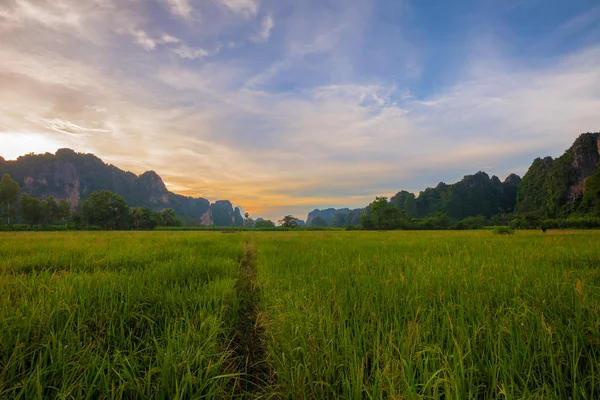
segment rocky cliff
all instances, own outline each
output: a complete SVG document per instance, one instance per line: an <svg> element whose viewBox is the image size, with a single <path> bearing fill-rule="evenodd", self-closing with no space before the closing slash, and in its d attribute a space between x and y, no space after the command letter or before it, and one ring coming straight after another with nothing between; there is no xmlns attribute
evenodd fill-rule
<svg viewBox="0 0 600 400"><path fill-rule="evenodd" d="M561 156L555 159L551 157L537 158L526 173L518 190L516 210L520 212L538 212L551 217L563 217L575 212L586 212L580 208L586 189L586 181L595 174L599 167L600 157L600 133L586 133L579 136L568 150Z"/></svg>
<svg viewBox="0 0 600 400"><path fill-rule="evenodd" d="M475 174L466 176L459 182L452 184L448 184L441 182L434 188L427 188L416 196L412 193L405 191L400 191L390 199L390 203L401 210L405 210L409 217L424 217L440 212L444 213L457 220L472 216L483 215L487 217L500 213L513 211L516 203L517 188L520 183L521 178L514 174L509 175L503 182L496 176L489 177L487 173L480 171Z"/></svg>
<svg viewBox="0 0 600 400"><path fill-rule="evenodd" d="M344 215L350 212L350 209L346 208L339 209L330 208L321 210L319 209L314 209L313 211L309 212L306 221L306 225L310 226L312 222L316 217L320 217L324 219L328 225L332 226L333 219L335 214L340 214Z"/></svg>
<svg viewBox="0 0 600 400"><path fill-rule="evenodd" d="M22 191L30 195L41 198L52 196L57 199L67 199L73 207L77 207L93 192L101 190L109 190L124 197L130 206L147 207L156 211L171 208L179 215L185 219L209 225L214 224L218 226L243 225L243 219L238 208L234 209L229 201L219 201L211 205L207 199L187 197L170 192L159 175L153 171L146 172L139 176L105 163L95 155L77 153L69 149L60 149L55 154L29 155L20 157L15 161L6 161L0 158L0 176L7 172L21 185Z"/></svg>

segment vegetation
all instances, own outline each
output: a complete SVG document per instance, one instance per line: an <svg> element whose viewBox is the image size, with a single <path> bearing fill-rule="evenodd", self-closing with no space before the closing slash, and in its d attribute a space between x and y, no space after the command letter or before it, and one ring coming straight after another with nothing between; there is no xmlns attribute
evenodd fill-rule
<svg viewBox="0 0 600 400"><path fill-rule="evenodd" d="M239 236L216 236L208 234L178 235L167 233L100 233L44 233L0 234L0 279L3 289L0 296L0 398L44 399L51 398L227 398L235 385L236 376L230 373L235 363L229 343L235 323L238 300L234 287L238 273L238 265L243 253L243 242Z"/></svg>
<svg viewBox="0 0 600 400"><path fill-rule="evenodd" d="M261 221L256 221L254 225L255 228L273 228L275 227L275 223L270 220L259 220Z"/></svg>
<svg viewBox="0 0 600 400"><path fill-rule="evenodd" d="M124 232L0 233L0 303L0 398L235 398L313 398L574 398L591 399L600 397L598 374L600 326L600 286L598 232L590 231L521 232L502 237L483 230L475 232L260 232L225 235L215 232Z"/></svg>
<svg viewBox="0 0 600 400"><path fill-rule="evenodd" d="M14 205L17 201L20 189L18 183L13 180L10 175L4 174L0 182L0 206L2 210L2 215L6 220L8 225L11 226L11 218L14 218L15 210Z"/></svg>
<svg viewBox="0 0 600 400"><path fill-rule="evenodd" d="M401 398L461 399L466 398L599 398L600 394L598 377L600 350L596 344L600 335L600 286L598 232L571 232L545 235L540 232L521 232L507 237L480 232L347 232L278 235L272 232L257 235L258 267L266 331L268 361L276 372L277 384L271 389L282 398L378 399Z"/></svg>
<svg viewBox="0 0 600 400"><path fill-rule="evenodd" d="M296 217L295 217L291 215L286 215L283 219L278 221L278 222L281 227L288 228L294 228L298 227L298 223Z"/></svg>

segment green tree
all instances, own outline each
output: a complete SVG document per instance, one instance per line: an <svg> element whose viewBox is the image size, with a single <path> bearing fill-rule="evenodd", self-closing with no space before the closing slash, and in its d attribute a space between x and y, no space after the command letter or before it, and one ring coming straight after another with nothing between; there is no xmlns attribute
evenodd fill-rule
<svg viewBox="0 0 600 400"><path fill-rule="evenodd" d="M59 205L54 198L51 196L44 200L46 211L46 217L45 219L47 223L51 224L56 221L61 219L61 211Z"/></svg>
<svg viewBox="0 0 600 400"><path fill-rule="evenodd" d="M350 224L346 224L346 218L349 213L335 213L333 217L332 224L330 224L334 227L343 227Z"/></svg>
<svg viewBox="0 0 600 400"><path fill-rule="evenodd" d="M268 228L275 227L275 223L270 220L259 220L261 221L256 221L255 226L257 228Z"/></svg>
<svg viewBox="0 0 600 400"><path fill-rule="evenodd" d="M8 225L11 226L11 216L14 216L14 211L17 209L14 206L17 201L20 190L19 184L12 179L10 175L4 174L0 183L0 206L2 209L2 216L6 217Z"/></svg>
<svg viewBox="0 0 600 400"><path fill-rule="evenodd" d="M99 192L95 192L90 195L90 198L85 201L82 206L82 211L85 219L88 224L98 226L109 230L122 229L127 227L127 220L129 216L129 208L124 198L107 190L104 190Z"/></svg>
<svg viewBox="0 0 600 400"><path fill-rule="evenodd" d="M62 223L65 219L71 218L72 211L70 203L65 199L61 199L59 202L59 219Z"/></svg>
<svg viewBox="0 0 600 400"><path fill-rule="evenodd" d="M158 224L158 219L156 213L152 212L149 208L143 207L133 207L129 209L129 228L136 230L140 229L147 230L151 230L155 228Z"/></svg>
<svg viewBox="0 0 600 400"><path fill-rule="evenodd" d="M296 220L297 218L291 215L286 215L283 219L278 221L281 226L283 227L290 228L294 228L298 226L298 224Z"/></svg>
<svg viewBox="0 0 600 400"><path fill-rule="evenodd" d="M368 230L372 230L377 229L377 226L373 217L370 213L365 213L361 215L360 219L360 223L363 229Z"/></svg>
<svg viewBox="0 0 600 400"><path fill-rule="evenodd" d="M24 193L21 197L19 203L19 209L22 219L28 224L32 227L43 224L46 220L47 216L47 212L46 203L37 198L28 195Z"/></svg>
<svg viewBox="0 0 600 400"><path fill-rule="evenodd" d="M160 225L169 227L180 226L182 225L182 221L178 218L174 210L172 209L166 209L159 213L159 221Z"/></svg>
<svg viewBox="0 0 600 400"><path fill-rule="evenodd" d="M317 216L312 220L310 225L313 227L323 227L328 225L326 220L324 218L320 216Z"/></svg>

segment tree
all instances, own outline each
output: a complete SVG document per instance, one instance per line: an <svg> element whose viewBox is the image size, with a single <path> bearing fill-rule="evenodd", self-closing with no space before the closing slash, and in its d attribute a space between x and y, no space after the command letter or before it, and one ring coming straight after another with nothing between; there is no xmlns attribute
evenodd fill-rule
<svg viewBox="0 0 600 400"><path fill-rule="evenodd" d="M61 199L59 203L59 220L62 222L66 219L70 218L72 213L71 204L65 199Z"/></svg>
<svg viewBox="0 0 600 400"><path fill-rule="evenodd" d="M19 208L21 216L25 222L29 224L32 228L35 225L39 225L45 222L47 215L46 203L37 198L28 195L24 193L21 197L19 203Z"/></svg>
<svg viewBox="0 0 600 400"><path fill-rule="evenodd" d="M332 224L330 224L334 227L343 227L346 225L350 225L346 223L346 218L349 213L335 213L333 217Z"/></svg>
<svg viewBox="0 0 600 400"><path fill-rule="evenodd" d="M286 215L283 219L278 221L279 225L283 227L290 228L294 228L298 226L298 224L295 217L291 215Z"/></svg>
<svg viewBox="0 0 600 400"><path fill-rule="evenodd" d="M155 213L148 208L144 207L133 207L129 209L129 227L132 229L137 229L152 230L158 225L158 221Z"/></svg>
<svg viewBox="0 0 600 400"><path fill-rule="evenodd" d="M10 175L4 174L0 183L0 207L2 207L2 216L6 216L9 227L11 226L11 218L14 214L15 207L12 206L17 202L20 189L19 184L12 179Z"/></svg>
<svg viewBox="0 0 600 400"><path fill-rule="evenodd" d="M90 195L90 198L85 201L82 206L82 211L86 221L90 225L95 225L110 230L126 228L129 208L124 198L107 190L104 190L99 192L95 192Z"/></svg>
<svg viewBox="0 0 600 400"><path fill-rule="evenodd" d="M47 223L51 224L56 221L60 219L60 210L59 205L54 198L54 197L51 196L44 200L46 211L46 217L45 219Z"/></svg>
<svg viewBox="0 0 600 400"><path fill-rule="evenodd" d="M327 222L326 221L323 217L319 216L316 216L311 222L311 226L314 227L320 227L327 226Z"/></svg>
<svg viewBox="0 0 600 400"><path fill-rule="evenodd" d="M406 211L397 209L394 205L389 204L386 197L376 197L375 201L368 207L365 213L361 215L360 220L363 229L391 230L400 228L406 220Z"/></svg>
<svg viewBox="0 0 600 400"><path fill-rule="evenodd" d="M255 226L257 228L268 228L275 227L275 223L270 220L259 220L261 221L256 221Z"/></svg>
<svg viewBox="0 0 600 400"><path fill-rule="evenodd" d="M172 209L166 209L159 213L159 219L160 225L170 227L177 226L181 226L182 222L181 221L177 216L174 210Z"/></svg>
<svg viewBox="0 0 600 400"><path fill-rule="evenodd" d="M252 228L254 225L254 220L250 218L250 216L248 212L247 211L244 215L245 219L244 220L244 226L247 227Z"/></svg>

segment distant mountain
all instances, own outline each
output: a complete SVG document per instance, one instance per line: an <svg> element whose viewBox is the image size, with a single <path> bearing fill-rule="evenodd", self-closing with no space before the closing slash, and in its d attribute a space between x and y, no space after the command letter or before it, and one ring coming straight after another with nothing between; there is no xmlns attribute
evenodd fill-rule
<svg viewBox="0 0 600 400"><path fill-rule="evenodd" d="M600 201L600 194L596 184L600 171L600 132L595 133L586 133L579 136L568 150L561 156L555 159L548 157L535 159L530 167L518 189L516 211L521 212L538 212L551 217L563 217L573 213L587 214L594 211L595 207Z"/></svg>
<svg viewBox="0 0 600 400"><path fill-rule="evenodd" d="M316 209L308 213L306 224L309 226L315 218L320 217L324 219L328 225L332 226L333 219L335 214L340 214L344 215L350 212L350 209L346 208L339 209L329 208L324 210Z"/></svg>
<svg viewBox="0 0 600 400"><path fill-rule="evenodd" d="M416 196L412 193L405 191L400 191L390 199L390 203L402 210L406 210L408 216L415 217L425 217L439 212L444 213L456 220L471 216L483 215L489 218L496 214L513 211L516 203L516 194L521 178L514 174L509 175L502 183L496 176L489 177L485 172L480 171L473 175L467 175L459 182L452 184L448 184L441 182L434 188L427 188Z"/></svg>
<svg viewBox="0 0 600 400"><path fill-rule="evenodd" d="M298 226L302 227L306 227L307 225L307 224L304 220L297 218L296 217L296 222Z"/></svg>
<svg viewBox="0 0 600 400"><path fill-rule="evenodd" d="M105 163L95 155L78 153L68 149L60 149L55 154L29 155L20 157L15 161L6 161L0 157L0 176L6 173L10 174L21 186L23 192L42 199L51 196L57 199L67 199L73 207L77 207L93 192L107 189L124 197L130 206L147 207L156 211L171 208L181 217L190 221L207 225L228 226L232 225L243 226L243 219L239 209L233 207L229 201L224 200L211 204L207 199L187 197L168 191L161 177L153 171L146 172L139 176Z"/></svg>

